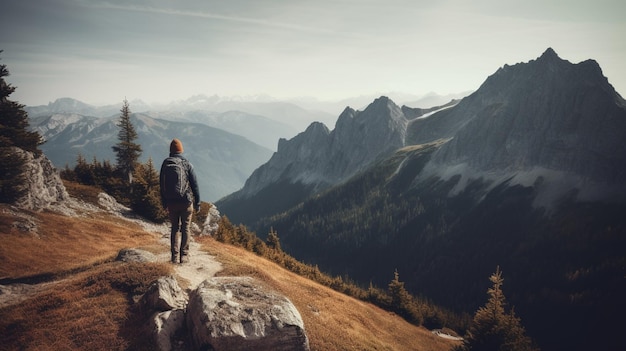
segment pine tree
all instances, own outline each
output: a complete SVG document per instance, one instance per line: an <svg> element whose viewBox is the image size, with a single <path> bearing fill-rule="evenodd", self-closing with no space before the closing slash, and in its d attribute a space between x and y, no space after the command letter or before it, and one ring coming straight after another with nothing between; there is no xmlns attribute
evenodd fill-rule
<svg viewBox="0 0 626 351"><path fill-rule="evenodd" d="M521 323L520 319L516 317L513 310L509 313L506 312L506 300L502 288L503 282L502 273L498 266L496 272L490 276L490 280L494 285L488 289L489 298L485 306L479 308L476 312L466 337L464 346L466 350L495 351L529 351L534 350L530 338L525 335L525 331Z"/></svg>
<svg viewBox="0 0 626 351"><path fill-rule="evenodd" d="M413 323L420 325L423 323L423 319L418 310L417 309L415 301L412 295L406 290L404 282L400 281L397 269L394 273L394 279L388 284L388 291L391 298L391 308Z"/></svg>
<svg viewBox="0 0 626 351"><path fill-rule="evenodd" d="M132 184L132 176L142 151L141 146L134 141L139 137L132 123L130 116L130 110L128 101L125 99L122 106L120 118L117 125L120 129L118 135L119 142L114 146L112 148L116 155L118 169L127 177L128 184Z"/></svg>
<svg viewBox="0 0 626 351"><path fill-rule="evenodd" d="M4 77L9 76L9 72L5 65L0 65L0 201L9 203L13 202L23 195L26 190L25 184L27 180L24 174L25 158L17 156L12 147L16 147L35 154L37 156L42 153L37 147L42 144L42 139L39 133L28 130L29 126L28 117L23 105L7 99L15 90L16 88L5 82Z"/></svg>
<svg viewBox="0 0 626 351"><path fill-rule="evenodd" d="M267 238L266 241L267 246L279 252L283 251L282 250L280 242L280 240L276 231L272 228L271 228Z"/></svg>

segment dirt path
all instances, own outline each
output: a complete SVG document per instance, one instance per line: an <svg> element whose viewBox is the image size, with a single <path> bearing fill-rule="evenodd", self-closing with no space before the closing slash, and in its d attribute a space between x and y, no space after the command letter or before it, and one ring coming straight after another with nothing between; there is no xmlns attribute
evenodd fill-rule
<svg viewBox="0 0 626 351"><path fill-rule="evenodd" d="M190 284L186 287L191 290L195 289L200 283L207 279L212 277L222 269L222 265L214 259L214 256L209 255L207 252L200 250L200 244L194 241L193 240L193 236L191 236L189 259L189 263L178 264L174 264L175 274ZM158 256L159 261L169 262L170 258L169 250L167 252ZM161 241L170 248L169 235L166 237L162 237Z"/></svg>

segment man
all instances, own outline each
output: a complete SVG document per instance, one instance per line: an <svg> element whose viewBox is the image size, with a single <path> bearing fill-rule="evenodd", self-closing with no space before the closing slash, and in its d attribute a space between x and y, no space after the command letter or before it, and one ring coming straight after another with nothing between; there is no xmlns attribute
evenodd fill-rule
<svg viewBox="0 0 626 351"><path fill-rule="evenodd" d="M168 212L171 225L171 262L176 264L180 252L180 263L185 263L189 261L189 229L193 211L198 211L200 203L199 190L195 172L193 166L187 159L182 156L184 149L181 141L177 139L173 139L170 145L170 152L169 157L164 160L160 172L160 187L161 201L163 206ZM181 235L180 246L178 246L177 234L180 228Z"/></svg>

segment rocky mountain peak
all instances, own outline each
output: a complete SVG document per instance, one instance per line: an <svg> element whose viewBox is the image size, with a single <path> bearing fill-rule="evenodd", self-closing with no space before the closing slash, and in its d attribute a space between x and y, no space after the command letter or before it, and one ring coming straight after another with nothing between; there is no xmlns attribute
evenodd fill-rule
<svg viewBox="0 0 626 351"><path fill-rule="evenodd" d="M347 106L339 117L332 132L323 124L318 122L313 123L303 132L289 140L279 139L278 150L266 164L258 168L250 177L238 195L245 197L252 196L272 184L284 181L303 184L317 190L336 184L363 169L382 156L387 155L404 145L408 121L400 107L387 97L383 96L375 100L363 111L357 111Z"/></svg>
<svg viewBox="0 0 626 351"><path fill-rule="evenodd" d="M503 67L487 79L480 89L454 108L459 109L457 119L466 119L451 141L434 154L432 162L441 170L447 167L463 165L474 172L493 172L511 175L540 169L558 172L576 180L571 182L618 183L626 174L626 144L622 141L626 131L626 109L618 103L621 99L603 75L597 63L591 60L576 64L560 59L552 49L548 49L538 60Z"/></svg>
<svg viewBox="0 0 626 351"><path fill-rule="evenodd" d="M559 61L563 61L554 50L550 47L544 51L544 52L538 59L538 61L551 62Z"/></svg>

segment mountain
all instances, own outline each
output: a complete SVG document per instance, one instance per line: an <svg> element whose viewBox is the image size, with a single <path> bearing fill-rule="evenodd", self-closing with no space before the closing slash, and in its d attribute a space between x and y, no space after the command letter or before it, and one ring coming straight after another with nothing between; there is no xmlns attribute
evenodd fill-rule
<svg viewBox="0 0 626 351"><path fill-rule="evenodd" d="M614 90L595 61L590 60L574 65L560 58L549 48L540 58L529 63L503 67L487 79L477 92L465 99L454 108L439 116L417 121L411 126L412 144L432 141L436 138L453 138L434 154L429 169L435 174L446 177L462 173L461 183L473 178L483 178L501 181L513 177L512 184L532 185L537 179L543 182L541 187L553 193L540 199L544 205L556 196L575 189L578 197L598 199L617 198L624 201L626 193L626 145L622 134L626 129L626 103ZM464 185L460 184L454 191L461 191Z"/></svg>
<svg viewBox="0 0 626 351"><path fill-rule="evenodd" d="M258 218L285 210L314 194L346 180L404 146L409 122L413 119L426 115L440 109L445 109L457 103L453 101L445 105L427 109L421 109L398 106L387 97L379 97L361 112L347 107L339 117L332 133L323 123L313 123L306 130L290 140L280 139L278 145L278 150L269 161L254 171L242 189L218 201L219 208L226 212L233 221L252 224Z"/></svg>
<svg viewBox="0 0 626 351"><path fill-rule="evenodd" d="M365 286L370 283L381 285L397 270L409 290L457 311L472 313L483 303L489 275L500 266L505 280L504 292L528 332L543 350L609 350L626 348L622 335L626 290L626 198L624 170L626 163L626 103L608 82L593 59L573 65L548 48L537 60L503 67L486 79L479 89L456 104L426 112L400 108L384 97L375 101L365 110L370 110L361 123L356 123L366 112L344 110L332 132L325 132L318 124L281 145L269 161L254 172L243 189L216 202L221 211L234 221L241 221L263 236L271 229L278 233L283 249L299 259L341 276L346 275ZM374 153L368 143L379 146L380 139L364 137L374 135L369 124L381 139L388 135L394 148ZM346 159L333 158L342 152L361 159L362 164L351 164L351 172L342 173ZM343 130L344 122L352 120L350 128ZM324 149L323 157L312 152ZM305 176L313 169L317 177ZM307 159L315 166L307 169Z"/></svg>
<svg viewBox="0 0 626 351"><path fill-rule="evenodd" d="M324 111L335 116L345 109L346 106L350 106L356 109L363 109L371 103L372 101L381 96L388 96L399 105L415 108L422 108L441 105L445 104L453 100L459 100L466 96L471 95L471 91L458 93L441 95L433 92L422 95L409 94L398 92L392 92L373 95L364 95L333 101L324 101L313 98L302 97L289 100L295 104L309 110L318 111ZM333 123L334 119L326 121Z"/></svg>
<svg viewBox="0 0 626 351"><path fill-rule="evenodd" d="M143 148L141 160L145 162L148 158L152 158L156 167L160 167L160 162L169 154L169 142L176 137L183 141L186 156L194 166L197 173L202 201L213 201L240 188L251 172L270 157L271 151L237 135L199 123L178 122L156 119L142 113L132 113L131 120L138 134L138 142ZM115 162L115 156L111 147L118 142L118 116L97 118L76 114L61 113L30 118L30 127L38 131L47 141L40 147L57 168L75 164L79 153L89 162L95 157L100 161L107 160Z"/></svg>
<svg viewBox="0 0 626 351"><path fill-rule="evenodd" d="M233 97L225 98L214 96L197 95L185 100L175 101L168 104L147 104L140 100L134 100L129 103L132 112L141 112L157 119L201 123L236 134L243 136L248 139L271 150L276 150L278 138L291 138L313 121L327 121L331 119L331 115L325 112L304 109L292 103L273 100L269 98L248 100ZM120 116L120 105L93 106L71 98L60 98L46 105L34 106L29 106L25 109L31 118L70 113L86 116L101 117L107 117Z"/></svg>
<svg viewBox="0 0 626 351"><path fill-rule="evenodd" d="M94 106L68 97L57 99L53 102L48 103L47 105L31 106L24 107L30 117L35 117L63 113L72 113L89 116L100 117L109 117L115 115L119 115L122 104L116 105ZM140 100L134 100L129 103L133 107L133 111L146 111L150 108L147 104Z"/></svg>

